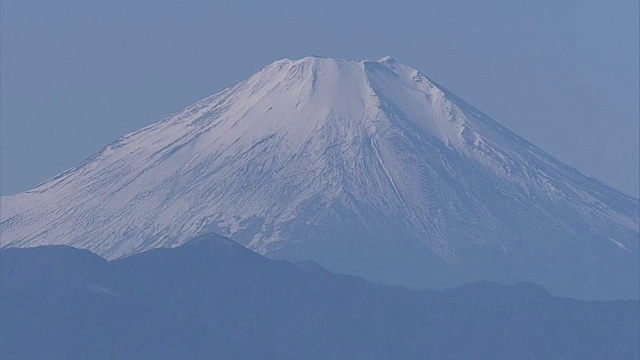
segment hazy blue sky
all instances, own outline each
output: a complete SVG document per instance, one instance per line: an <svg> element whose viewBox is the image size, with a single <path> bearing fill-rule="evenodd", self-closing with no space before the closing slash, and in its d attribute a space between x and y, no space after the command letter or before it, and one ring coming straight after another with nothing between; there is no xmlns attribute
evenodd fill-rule
<svg viewBox="0 0 640 360"><path fill-rule="evenodd" d="M251 75L268 63L281 57L296 58L311 54L350 59L375 59L389 54L425 73L511 129L562 160L636 197L639 191L639 9L637 0L595 1L347 1L343 0L307 1L171 1L3 0L1 4L1 117L0 190L3 195L22 191L76 164L125 133L151 123Z"/></svg>

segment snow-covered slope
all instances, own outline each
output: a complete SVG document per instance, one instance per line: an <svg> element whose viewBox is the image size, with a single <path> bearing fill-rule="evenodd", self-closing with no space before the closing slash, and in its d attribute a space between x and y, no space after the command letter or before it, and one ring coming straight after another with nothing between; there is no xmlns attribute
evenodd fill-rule
<svg viewBox="0 0 640 360"><path fill-rule="evenodd" d="M561 163L502 126L417 71L390 58L369 62L312 57L274 62L245 81L201 101L160 122L123 137L78 166L26 192L2 198L0 232L3 247L22 247L49 244L64 244L91 250L112 259L156 247L173 247L200 233L219 232L267 256L314 260L335 271L360 275L370 280L414 286L447 286L471 279L539 281L556 294L602 298L638 296L639 233L638 202Z"/></svg>

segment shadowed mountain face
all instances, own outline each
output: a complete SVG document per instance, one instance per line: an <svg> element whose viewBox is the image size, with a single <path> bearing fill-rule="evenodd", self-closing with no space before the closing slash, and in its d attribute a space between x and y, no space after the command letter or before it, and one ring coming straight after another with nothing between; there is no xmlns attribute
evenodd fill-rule
<svg viewBox="0 0 640 360"><path fill-rule="evenodd" d="M2 198L0 228L3 248L61 244L88 249L110 260L159 247L174 247L199 234L213 232L222 234L263 255L291 260L314 260L332 271L361 276L373 282L417 287L445 288L471 280L530 281L545 285L553 294L592 299L638 298L640 294L638 268L640 261L638 200L617 192L563 164L505 128L414 69L389 58L373 61L348 61L313 57L275 62L239 84L203 100L165 120L125 136L80 165L24 193Z"/></svg>
<svg viewBox="0 0 640 360"><path fill-rule="evenodd" d="M210 235L197 238L178 248L152 250L111 262L85 251L62 246L2 250L0 257L0 359L106 359L121 358L140 359L213 358L236 359L462 359L638 359L640 338L638 324L640 318L638 301L585 302L553 297L539 286L526 283L510 286L493 283L475 283L442 292L409 290L404 288L373 285L357 278L331 273L312 263L294 263L267 259L221 236Z"/></svg>

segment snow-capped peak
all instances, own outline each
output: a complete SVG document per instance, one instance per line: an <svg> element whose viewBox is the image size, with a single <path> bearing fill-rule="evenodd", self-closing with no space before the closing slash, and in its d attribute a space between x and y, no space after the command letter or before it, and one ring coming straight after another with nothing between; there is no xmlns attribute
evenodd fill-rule
<svg viewBox="0 0 640 360"><path fill-rule="evenodd" d="M199 234L216 231L269 256L314 260L330 269L364 276L370 280L411 285L443 286L470 279L536 280L555 290L572 283L574 295L594 286L603 294L614 287L619 294L637 294L637 287L628 286L632 267L638 264L638 202L566 166L503 127L418 71L387 56L377 61L347 61L313 56L296 60L284 59L273 62L246 80L201 101L164 120L123 137L83 163L23 194L2 198L2 246L30 246L59 243L90 249L111 259L157 247L178 245ZM594 275L594 285L576 278L600 266L616 274L603 280Z"/></svg>
<svg viewBox="0 0 640 360"><path fill-rule="evenodd" d="M384 56L377 61L380 63L390 63L388 64L396 63L397 61L396 59L390 56Z"/></svg>

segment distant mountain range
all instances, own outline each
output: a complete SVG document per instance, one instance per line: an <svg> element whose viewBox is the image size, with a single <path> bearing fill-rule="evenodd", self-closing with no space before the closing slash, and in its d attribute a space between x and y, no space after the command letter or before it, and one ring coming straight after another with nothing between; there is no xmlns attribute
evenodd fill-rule
<svg viewBox="0 0 640 360"><path fill-rule="evenodd" d="M400 287L373 285L354 277L333 274L310 262L293 263L265 258L221 236L205 234L174 249L157 249L110 262L87 251L63 246L0 250L0 359L433 359L637 359L640 354L640 303L635 300L586 302L554 297L537 285L525 283L510 286L486 282L475 283L444 291L415 291Z"/></svg>
<svg viewBox="0 0 640 360"><path fill-rule="evenodd" d="M443 288L474 280L531 281L545 285L553 294L588 299L640 298L640 257L639 202L562 163L505 128L418 71L388 57L375 61L347 61L309 56L300 60L277 60L244 81L187 108L162 121L125 136L81 164L24 193L1 198L0 240L2 248L61 244L88 249L111 260L155 248L178 246L197 234L214 232L226 235L258 253L291 260L312 260L336 272L357 275L377 283L400 284L416 288Z"/></svg>

